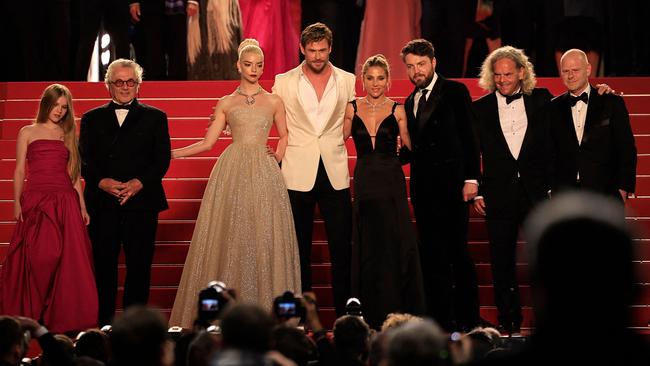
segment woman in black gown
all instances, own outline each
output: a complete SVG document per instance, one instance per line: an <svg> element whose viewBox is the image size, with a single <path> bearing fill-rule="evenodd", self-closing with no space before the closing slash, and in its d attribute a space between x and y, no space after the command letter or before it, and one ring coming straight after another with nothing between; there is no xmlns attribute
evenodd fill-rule
<svg viewBox="0 0 650 366"><path fill-rule="evenodd" d="M420 264L416 237L410 217L406 192L405 180L399 157L400 144L410 148L404 108L384 95L389 83L389 66L383 54L369 57L362 67L362 79L367 95L349 104L346 112L344 126L344 138L353 137L357 154L357 160L354 175L354 241L353 290L362 302L364 318L372 328L379 328L389 312L402 312L421 314L424 310L424 300Z"/></svg>

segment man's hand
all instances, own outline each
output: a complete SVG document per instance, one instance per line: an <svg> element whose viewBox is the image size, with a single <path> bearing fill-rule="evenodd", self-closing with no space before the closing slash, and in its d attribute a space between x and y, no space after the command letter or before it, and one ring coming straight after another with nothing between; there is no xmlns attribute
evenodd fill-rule
<svg viewBox="0 0 650 366"><path fill-rule="evenodd" d="M130 180L125 183L125 188L121 192L119 197L120 205L124 205L128 200L139 192L143 187L142 183L137 179L135 178Z"/></svg>
<svg viewBox="0 0 650 366"><path fill-rule="evenodd" d="M479 199L475 199L473 205L474 209L480 214L484 216L486 215L485 208L485 202L483 198L477 198Z"/></svg>
<svg viewBox="0 0 650 366"><path fill-rule="evenodd" d="M138 3L131 3L130 6L129 11L132 19L134 23L136 23L140 21L140 17L141 13L140 8L140 4Z"/></svg>
<svg viewBox="0 0 650 366"><path fill-rule="evenodd" d="M470 182L465 182L462 192L463 194L463 199L466 203L467 202L473 199L477 195L478 191L478 184Z"/></svg>
<svg viewBox="0 0 650 366"><path fill-rule="evenodd" d="M115 197L120 198L120 193L121 195L122 190L126 188L125 184L111 178L105 178L99 181L98 187L108 193Z"/></svg>
<svg viewBox="0 0 650 366"><path fill-rule="evenodd" d="M605 84L597 84L596 87L597 91L599 95L608 94L614 94L616 93L609 85Z"/></svg>
<svg viewBox="0 0 650 366"><path fill-rule="evenodd" d="M301 299L305 308L305 316L306 324L313 332L324 329L323 328L319 318L317 308L316 297L315 292L309 291L304 293L303 293Z"/></svg>

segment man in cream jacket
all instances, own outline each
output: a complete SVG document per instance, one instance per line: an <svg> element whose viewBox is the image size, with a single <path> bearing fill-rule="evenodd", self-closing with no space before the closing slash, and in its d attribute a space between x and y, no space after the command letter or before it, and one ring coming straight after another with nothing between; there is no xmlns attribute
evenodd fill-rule
<svg viewBox="0 0 650 366"><path fill-rule="evenodd" d="M273 92L283 99L287 113L288 145L282 164L282 170L289 193L299 246L303 292L312 291L311 250L315 204L317 203L325 225L332 266L332 283L337 316L343 315L345 303L350 294L351 217L351 202L347 151L344 144L342 124L347 103L355 98L355 76L332 65L329 61L332 42L332 34L329 28L321 23L315 23L305 28L301 35L301 50L306 60L293 70L276 76Z"/></svg>

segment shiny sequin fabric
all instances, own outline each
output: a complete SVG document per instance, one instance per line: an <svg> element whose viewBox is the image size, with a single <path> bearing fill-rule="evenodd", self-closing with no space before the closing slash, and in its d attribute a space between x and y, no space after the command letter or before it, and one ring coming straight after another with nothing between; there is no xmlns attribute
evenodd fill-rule
<svg viewBox="0 0 650 366"><path fill-rule="evenodd" d="M212 171L205 190L172 312L169 324L190 328L196 316L198 294L211 280L219 280L238 291L238 301L257 304L269 310L274 298L287 290L298 292L301 288L298 250L293 220L287 190L277 163L273 157L268 154L266 146L269 131L273 123L273 110L261 103L253 106L239 105L227 112L227 121L231 129L233 142L222 153Z"/></svg>

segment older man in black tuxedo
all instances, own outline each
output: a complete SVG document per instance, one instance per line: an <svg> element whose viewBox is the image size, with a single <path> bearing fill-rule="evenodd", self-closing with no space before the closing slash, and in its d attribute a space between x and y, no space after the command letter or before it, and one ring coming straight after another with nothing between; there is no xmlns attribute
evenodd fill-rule
<svg viewBox="0 0 650 366"><path fill-rule="evenodd" d="M143 69L132 60L118 59L109 65L105 79L106 85L112 97L112 101L84 114L81 121L80 148L82 159L82 174L85 180L85 199L91 219L89 231L93 249L96 279L99 298L99 324L109 324L115 312L118 256L122 245L125 253L127 272L124 287L123 305L146 304L149 296L150 274L159 212L168 207L161 181L168 168L170 160L170 142L166 114L158 109L138 102L136 98L142 79Z"/></svg>
<svg viewBox="0 0 650 366"><path fill-rule="evenodd" d="M446 330L469 330L480 323L476 270L467 246L467 234L469 215L467 202L476 196L479 172L479 157L472 131L474 115L468 90L463 84L445 78L435 73L436 62L433 45L428 40L418 39L407 43L402 50L402 56L407 68L409 78L416 88L405 101L409 133L412 141L410 190L420 239L420 250L428 311Z"/></svg>
<svg viewBox="0 0 650 366"><path fill-rule="evenodd" d="M536 82L533 66L522 50L507 45L492 52L482 64L479 85L490 93L473 102L477 115L476 129L482 160L482 177L478 195L474 201L474 207L481 215L486 215L495 298L500 329L512 333L519 332L523 318L516 274L516 245L519 229L532 207L546 198L550 189L551 165L553 152L548 119L548 108L552 95L546 88L535 88Z"/></svg>
<svg viewBox="0 0 650 366"><path fill-rule="evenodd" d="M635 188L637 153L629 119L629 115L622 97L612 94L600 95L594 91L588 80L591 71L591 67L584 52L577 49L572 49L565 52L561 59L561 78L568 91L552 100L552 131L556 154L553 190L576 189L585 189L616 197L625 201Z"/></svg>

